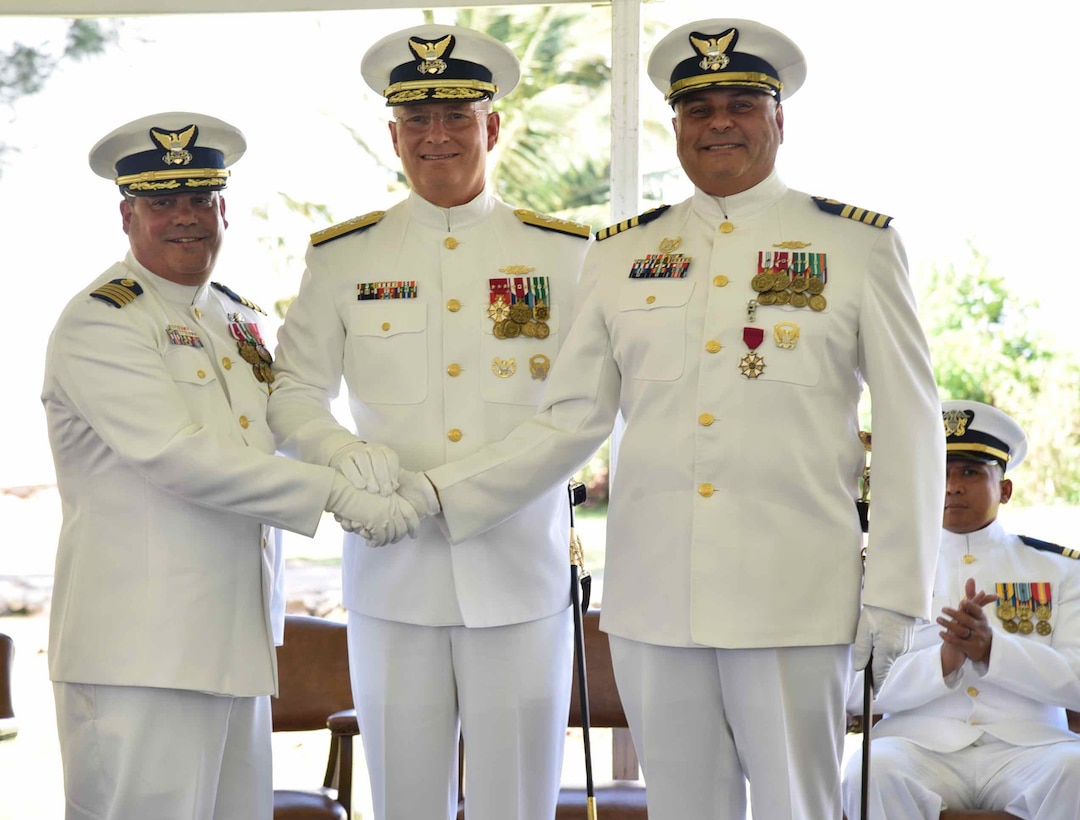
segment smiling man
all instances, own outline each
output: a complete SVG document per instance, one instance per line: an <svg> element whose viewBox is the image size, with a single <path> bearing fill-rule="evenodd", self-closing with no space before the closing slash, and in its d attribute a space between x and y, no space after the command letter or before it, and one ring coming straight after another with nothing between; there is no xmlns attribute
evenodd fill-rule
<svg viewBox="0 0 1080 820"><path fill-rule="evenodd" d="M696 191L680 205L660 207L601 231L586 260L574 326L549 381L540 412L498 445L426 472L438 489L451 538L464 543L545 487L559 486L604 441L620 411L625 422L609 506L602 626L609 634L618 685L647 782L649 815L661 820L744 816L748 780L755 819L838 818L845 687L854 639L860 666L873 648L875 678L907 647L915 618L927 618L940 521L944 458L936 387L908 281L904 248L888 217L788 189L773 167L785 132L782 102L799 90L805 75L804 55L787 36L754 21L720 19L693 23L666 34L649 58L649 76L671 104L678 156ZM864 452L857 435L859 396L867 384L873 396L875 498L865 579L860 558L862 536L855 501Z"/></svg>
<svg viewBox="0 0 1080 820"><path fill-rule="evenodd" d="M273 380L259 308L211 278L227 225L223 188L247 144L238 128L198 112L163 112L125 124L101 139L90 152L90 168L119 187L122 225L130 252L76 295L64 309L50 338L42 396L63 510L50 623L49 662L64 771L67 820L266 820L272 812L270 699L276 688L275 646L283 637L284 603L279 527L312 536L326 508L347 521L370 513L380 541L403 536L417 516L400 498L360 492L335 470L278 457L265 415Z"/></svg>
<svg viewBox="0 0 1080 820"><path fill-rule="evenodd" d="M481 33L458 27L426 25L395 32L372 46L360 65L365 81L391 108L390 135L412 192L404 202L313 234L303 281L279 336L270 421L283 450L316 464L335 466L362 486L389 493L397 484L397 462L413 471L438 467L498 440L533 413L570 323L575 285L589 241L589 227L510 207L495 196L486 180L488 158L500 135L500 117L491 104L513 90L519 79L518 60L507 46ZM458 732L465 738L465 799L471 820L551 820L559 788L572 656L566 484L520 503L498 527L453 546L435 520L425 521L417 538L378 551L363 543L364 521L345 540L343 569L344 603L348 610L352 681L378 820L446 820L457 814ZM400 491L428 514L439 511L432 488L422 476L402 471ZM329 409L345 377L355 429L340 426Z"/></svg>
<svg viewBox="0 0 1080 820"><path fill-rule="evenodd" d="M998 810L1026 820L1073 818L1080 803L1080 737L1068 730L1065 709L1080 710L1080 564L1078 551L1008 532L998 520L998 511L1012 496L1013 482L1007 477L1023 460L1028 450L1025 433L1011 417L993 406L969 400L949 400L942 405L947 451L945 504L933 604L936 621L917 627L912 650L895 662L875 702L875 711L886 715L873 729L868 820L934 820L945 810ZM843 784L847 817L859 816L861 750L848 763Z"/></svg>

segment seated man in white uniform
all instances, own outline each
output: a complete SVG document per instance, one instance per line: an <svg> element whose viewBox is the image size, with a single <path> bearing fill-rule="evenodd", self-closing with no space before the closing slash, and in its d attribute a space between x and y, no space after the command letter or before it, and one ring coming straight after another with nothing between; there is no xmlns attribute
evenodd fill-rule
<svg viewBox="0 0 1080 820"><path fill-rule="evenodd" d="M999 506L1011 500L1013 484L1005 475L1019 465L1028 450L1025 434L1015 421L994 406L958 399L943 403L947 458L943 530L934 593L935 621L916 628L912 649L895 662L875 701L875 711L886 714L872 729L868 820L934 820L946 809L1000 809L1023 819L1072 820L1080 811L1080 737L1067 729L1065 709L1080 707L1080 551L1009 533L997 520ZM859 817L862 750L850 760L843 779L846 817Z"/></svg>

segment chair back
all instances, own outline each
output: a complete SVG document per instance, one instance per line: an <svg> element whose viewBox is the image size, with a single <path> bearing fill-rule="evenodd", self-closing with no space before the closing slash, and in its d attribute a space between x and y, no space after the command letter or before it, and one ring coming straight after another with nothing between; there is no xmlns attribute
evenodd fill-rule
<svg viewBox="0 0 1080 820"><path fill-rule="evenodd" d="M326 729L328 715L353 708L348 659L347 628L345 624L321 618L302 615L286 615L284 642L277 650L279 695L271 701L274 731L305 731Z"/></svg>

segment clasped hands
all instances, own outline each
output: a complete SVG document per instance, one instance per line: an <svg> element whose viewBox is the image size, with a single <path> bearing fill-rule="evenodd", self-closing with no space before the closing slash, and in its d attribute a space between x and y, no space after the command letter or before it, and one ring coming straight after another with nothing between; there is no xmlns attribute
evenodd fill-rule
<svg viewBox="0 0 1080 820"><path fill-rule="evenodd" d="M943 629L939 634L942 639L941 658L943 676L947 677L961 667L967 658L977 663L988 663L992 646L993 632L983 608L998 599L996 595L976 590L974 578L968 578L965 587L965 595L956 608L942 607L942 615L935 620Z"/></svg>
<svg viewBox="0 0 1080 820"><path fill-rule="evenodd" d="M335 477L327 508L346 531L357 533L366 539L369 546L378 547L395 543L406 536L415 537L421 519L439 513L440 507L434 488L423 473L401 470L397 454L387 446L356 441L343 446L330 458L329 465L341 474Z"/></svg>

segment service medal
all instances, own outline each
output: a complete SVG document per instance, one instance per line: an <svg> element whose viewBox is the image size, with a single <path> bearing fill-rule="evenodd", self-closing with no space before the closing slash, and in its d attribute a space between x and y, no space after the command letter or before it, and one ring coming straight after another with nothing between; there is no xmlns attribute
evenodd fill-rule
<svg viewBox="0 0 1080 820"><path fill-rule="evenodd" d="M1041 620L1036 624L1035 631L1041 636L1047 636L1051 634L1052 630L1052 626L1048 620Z"/></svg>
<svg viewBox="0 0 1080 820"><path fill-rule="evenodd" d="M1017 622L1013 620L1008 620L1003 622L1003 627L1007 633L1013 634L1017 633L1019 629Z"/></svg>
<svg viewBox="0 0 1080 820"><path fill-rule="evenodd" d="M1031 634L1034 630L1034 626L1030 620L1021 620L1018 626L1018 630L1020 634L1026 635Z"/></svg>

